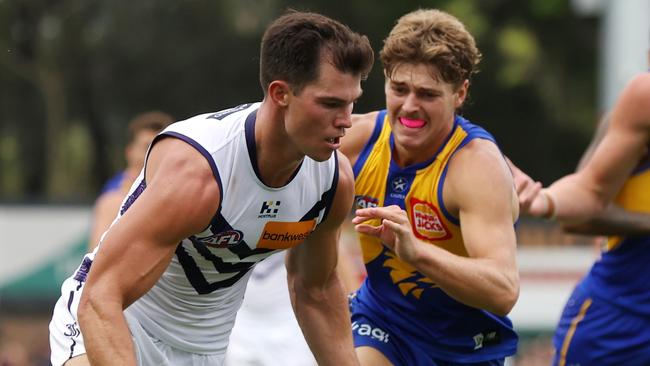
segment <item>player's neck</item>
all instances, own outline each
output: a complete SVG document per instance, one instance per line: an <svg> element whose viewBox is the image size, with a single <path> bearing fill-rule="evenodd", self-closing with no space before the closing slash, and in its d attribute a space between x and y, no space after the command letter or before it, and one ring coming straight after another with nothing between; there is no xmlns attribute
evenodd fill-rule
<svg viewBox="0 0 650 366"><path fill-rule="evenodd" d="M287 184L295 174L296 169L298 169L304 158L304 155L300 153L286 137L283 133L284 129L279 127L277 121L283 117L262 104L257 113L257 119L255 127L255 139L258 169L260 177L264 184L270 187L281 187Z"/></svg>
<svg viewBox="0 0 650 366"><path fill-rule="evenodd" d="M446 140L450 130L448 131L442 131L435 136L429 143L416 146L403 146L396 140L392 151L392 159L399 167L403 168L428 161L434 158Z"/></svg>

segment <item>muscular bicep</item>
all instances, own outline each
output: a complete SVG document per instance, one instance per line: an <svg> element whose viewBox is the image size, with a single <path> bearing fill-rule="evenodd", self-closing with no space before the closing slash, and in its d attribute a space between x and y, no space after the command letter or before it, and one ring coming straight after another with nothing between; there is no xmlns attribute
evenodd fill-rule
<svg viewBox="0 0 650 366"><path fill-rule="evenodd" d="M589 160L580 172L581 183L598 193L605 201L609 201L620 189L624 182L644 155L647 154L650 140L650 111L647 107L650 103L650 76L643 76L635 79L624 90L610 115L609 125L600 143Z"/></svg>
<svg viewBox="0 0 650 366"><path fill-rule="evenodd" d="M145 293L158 279L169 263L177 245L182 239L205 228L218 207L220 198L219 188L208 163L202 155L189 145L179 140L168 138L162 140L153 147L147 166L146 186L136 198L138 190L132 194L135 199L118 222L109 230L96 256L86 285L87 291L119 299L125 307Z"/></svg>
<svg viewBox="0 0 650 366"><path fill-rule="evenodd" d="M287 259L287 269L290 275L299 276L306 285L319 285L325 283L336 267L338 254L337 246L341 225L348 215L352 207L354 188L352 173L349 162L345 157L339 154L339 178L335 195L327 217L302 244L290 250Z"/></svg>
<svg viewBox="0 0 650 366"><path fill-rule="evenodd" d="M517 217L517 202L512 179L505 161L494 144L483 140L475 140L459 151L450 163L448 175L443 192L443 199L451 205L458 214L463 240L469 256L473 258L488 258L498 260L501 264L514 269L515 263L516 239L514 229L514 222Z"/></svg>

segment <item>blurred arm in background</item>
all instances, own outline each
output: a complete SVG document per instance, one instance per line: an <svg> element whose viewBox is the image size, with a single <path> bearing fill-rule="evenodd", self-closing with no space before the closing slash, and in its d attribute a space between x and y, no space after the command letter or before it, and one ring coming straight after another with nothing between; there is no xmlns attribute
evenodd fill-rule
<svg viewBox="0 0 650 366"><path fill-rule="evenodd" d="M604 210L585 221L579 224L569 224L561 225L566 232L577 234L598 235L622 235L629 236L650 234L650 215L626 210L619 206L616 202L611 202ZM609 123L609 114L605 114L600 120L594 136L584 153L577 167L577 171L582 170L591 157L606 133Z"/></svg>
<svg viewBox="0 0 650 366"><path fill-rule="evenodd" d="M136 116L128 123L129 139L125 149L125 156L127 164L125 170L118 173L106 182L93 207L93 213L92 224L88 244L89 251L93 251L98 244L104 232L108 229L115 218L122 202L133 182L137 177L142 169L146 153L153 138L166 127L173 122L174 118L165 112L157 111L147 111Z"/></svg>

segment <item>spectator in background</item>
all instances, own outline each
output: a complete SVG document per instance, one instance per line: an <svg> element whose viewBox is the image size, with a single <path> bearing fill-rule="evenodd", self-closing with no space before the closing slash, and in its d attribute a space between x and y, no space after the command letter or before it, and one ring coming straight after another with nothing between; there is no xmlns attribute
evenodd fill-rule
<svg viewBox="0 0 650 366"><path fill-rule="evenodd" d="M146 152L153 138L166 127L174 122L174 118L165 112L157 111L148 111L138 115L129 122L128 129L129 135L127 144L125 148L126 168L107 181L95 203L93 209L92 225L88 245L89 251L93 250L98 244L102 234L106 231L117 215L118 210L129 189L141 170L144 162Z"/></svg>
<svg viewBox="0 0 650 366"><path fill-rule="evenodd" d="M10 341L0 340L0 366L22 366L31 365L29 352L25 346L19 342L15 341Z"/></svg>

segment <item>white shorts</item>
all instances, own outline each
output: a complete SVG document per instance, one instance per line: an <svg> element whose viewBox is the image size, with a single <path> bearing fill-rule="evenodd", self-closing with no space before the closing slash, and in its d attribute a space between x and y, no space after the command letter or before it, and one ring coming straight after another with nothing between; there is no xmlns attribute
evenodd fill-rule
<svg viewBox="0 0 650 366"><path fill-rule="evenodd" d="M287 285L287 275L284 263L285 252L273 255L257 265L253 271L247 287L243 303L238 313L230 338L225 365L230 366L270 366L274 365L293 366L315 366L317 363L306 342L293 312Z"/></svg>
<svg viewBox="0 0 650 366"><path fill-rule="evenodd" d="M83 284L71 277L66 280L62 286L62 295L55 305L53 316L49 326L50 334L51 361L54 366L62 365L71 358L86 353L82 334L79 329L76 315ZM187 352L173 348L165 343L150 336L142 327L135 317L131 316L127 310L124 314L130 330L139 366L186 366L202 366L223 365L225 354L199 354Z"/></svg>
<svg viewBox="0 0 650 366"><path fill-rule="evenodd" d="M86 353L84 344L78 324L76 315L83 284L71 277L66 279L62 286L62 295L58 300L55 305L52 319L49 325L51 357L51 363L55 366L59 366L71 358Z"/></svg>

